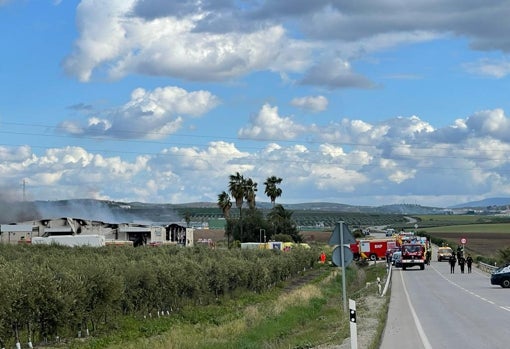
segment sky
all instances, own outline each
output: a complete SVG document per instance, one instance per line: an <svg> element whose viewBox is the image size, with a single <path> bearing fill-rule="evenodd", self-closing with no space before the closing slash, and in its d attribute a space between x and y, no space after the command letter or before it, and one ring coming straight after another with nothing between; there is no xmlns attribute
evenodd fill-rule
<svg viewBox="0 0 510 349"><path fill-rule="evenodd" d="M441 207L492 197L510 197L510 12L509 0L421 0L411 1L389 0L280 0L180 0L0 0L0 193L13 200L59 200L85 198L130 202L165 203L216 202L221 191L228 191L229 176L238 172L258 183L257 201L269 202L262 185L269 176L282 177L282 195L276 203L330 202L371 206L405 203Z"/></svg>

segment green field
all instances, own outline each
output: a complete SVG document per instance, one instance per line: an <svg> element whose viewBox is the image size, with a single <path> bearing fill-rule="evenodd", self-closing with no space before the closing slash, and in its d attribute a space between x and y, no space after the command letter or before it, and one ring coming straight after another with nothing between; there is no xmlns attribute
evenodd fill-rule
<svg viewBox="0 0 510 349"><path fill-rule="evenodd" d="M419 219L420 223L425 224L437 224L441 225L460 224L470 224L478 222L482 216L472 215L420 215L415 218Z"/></svg>

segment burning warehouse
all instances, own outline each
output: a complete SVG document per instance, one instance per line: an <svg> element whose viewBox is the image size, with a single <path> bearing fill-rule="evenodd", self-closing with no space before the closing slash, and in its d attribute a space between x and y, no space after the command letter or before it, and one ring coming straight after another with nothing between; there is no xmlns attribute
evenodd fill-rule
<svg viewBox="0 0 510 349"><path fill-rule="evenodd" d="M87 220L66 217L64 218L35 220L16 224L0 224L0 243L59 243L67 245L91 245L95 246L121 244L130 244L134 246L171 244L185 246L193 246L193 229L173 223L165 226L128 223L107 223L99 221Z"/></svg>

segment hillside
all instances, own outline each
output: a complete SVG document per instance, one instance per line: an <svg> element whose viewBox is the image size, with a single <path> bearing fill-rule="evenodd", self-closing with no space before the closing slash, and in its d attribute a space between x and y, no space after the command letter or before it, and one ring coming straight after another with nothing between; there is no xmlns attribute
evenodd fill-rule
<svg viewBox="0 0 510 349"><path fill-rule="evenodd" d="M0 202L0 223L5 224L33 220L53 218L69 217L113 223L131 222L142 223L159 223L182 222L188 215L194 222L205 222L211 219L218 219L223 218L222 212L215 203L202 202L177 204L158 204L135 202L125 202L105 201L90 199L20 202ZM323 202L315 203L283 204L284 208L293 212L293 216L298 225L329 225L339 220L350 220L354 222L361 222L366 221L365 216L390 215L437 214L443 213L443 209L410 204L390 205L377 207L348 205L337 203ZM256 206L264 212L268 212L273 206L267 202L258 202ZM231 215L235 218L239 211L234 207L231 211Z"/></svg>
<svg viewBox="0 0 510 349"><path fill-rule="evenodd" d="M473 201L465 203L452 206L448 207L453 209L462 208L485 208L495 206L510 206L510 198L501 197L498 197L494 198L489 198L482 200L477 201Z"/></svg>

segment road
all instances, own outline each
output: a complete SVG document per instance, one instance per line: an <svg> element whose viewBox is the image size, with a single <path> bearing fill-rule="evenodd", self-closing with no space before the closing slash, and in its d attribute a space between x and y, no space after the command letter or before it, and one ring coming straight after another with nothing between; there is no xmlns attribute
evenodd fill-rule
<svg viewBox="0 0 510 349"><path fill-rule="evenodd" d="M461 348L465 349L476 348L501 349L510 347L510 290L490 285L489 275L473 267L473 272L461 274L458 264L454 274L451 274L448 262L437 262L434 252L431 264L422 271L417 266L407 270L393 269L390 304L388 314L388 319L380 349L412 348L417 349Z"/></svg>

